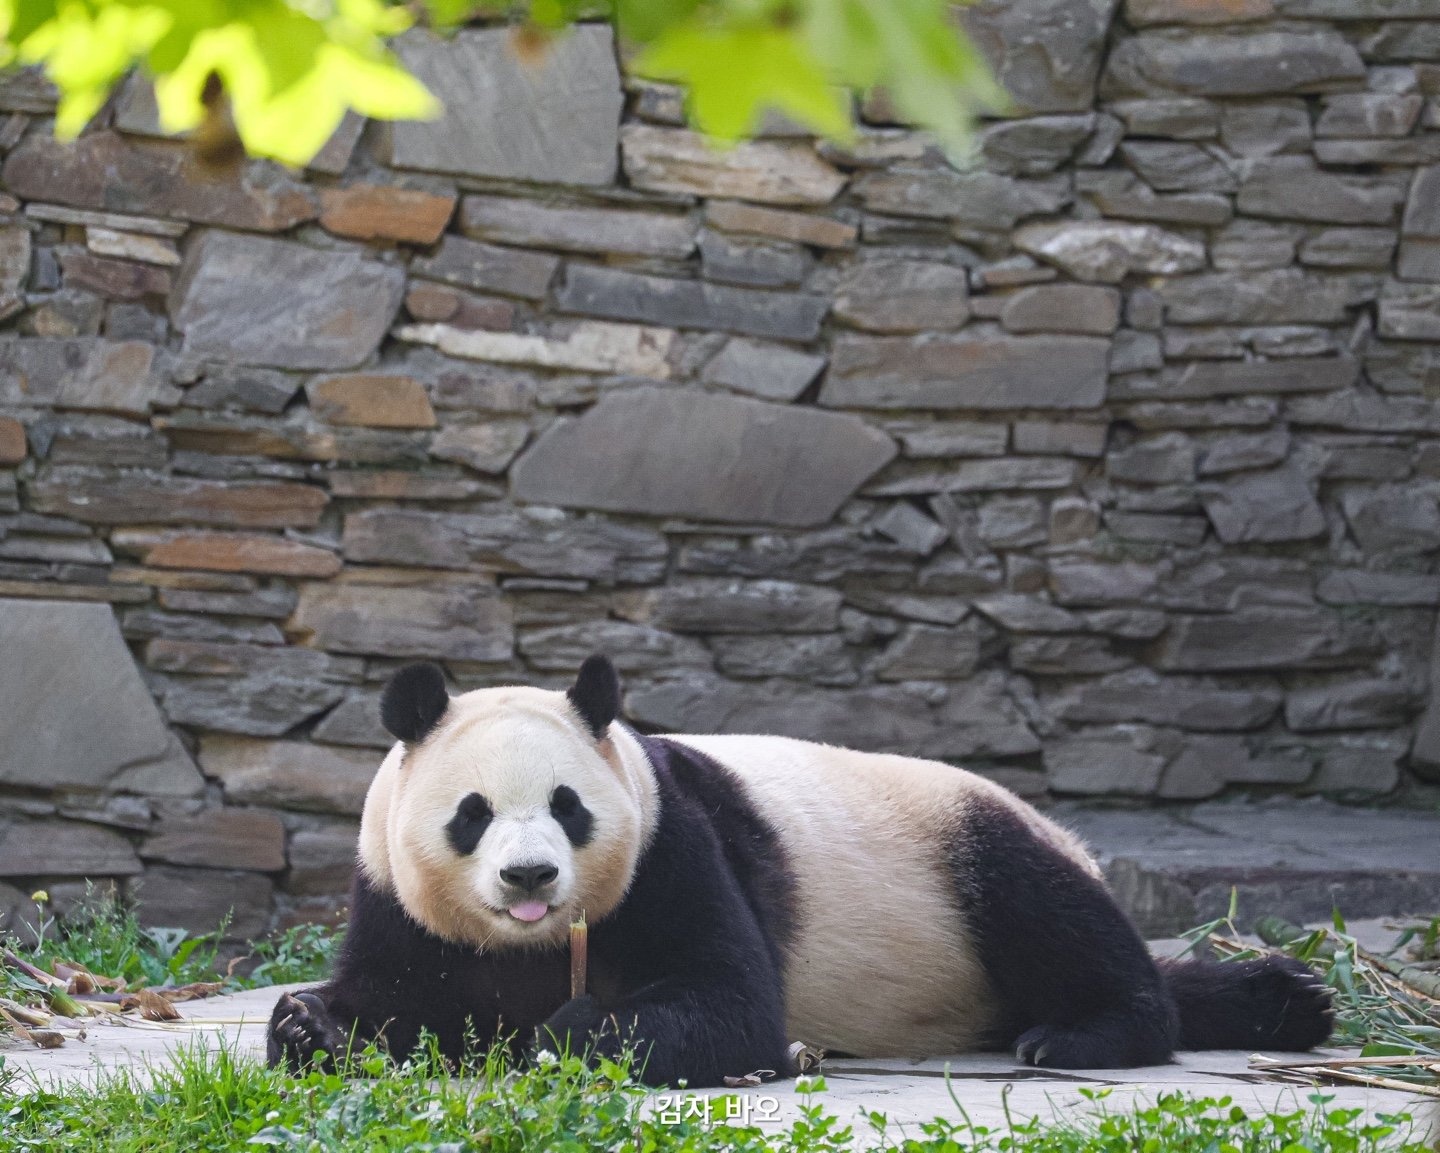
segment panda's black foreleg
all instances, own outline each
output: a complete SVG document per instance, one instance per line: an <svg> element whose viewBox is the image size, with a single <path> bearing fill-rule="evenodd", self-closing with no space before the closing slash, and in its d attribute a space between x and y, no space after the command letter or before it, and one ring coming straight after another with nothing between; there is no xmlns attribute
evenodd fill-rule
<svg viewBox="0 0 1440 1153"><path fill-rule="evenodd" d="M951 863L959 904L999 1006L992 1039L996 1047L1011 1048L1024 1063L1065 1068L1133 1067L1168 1062L1180 1036L1176 1007L1142 939L1101 881L1032 829L1022 816L1003 803L976 798L952 844Z"/></svg>
<svg viewBox="0 0 1440 1153"><path fill-rule="evenodd" d="M661 985L605 1006L589 995L569 1001L537 1030L535 1047L616 1060L633 1055L633 1072L647 1085L665 1086L683 1082L693 1088L721 1085L727 1076L736 1077L765 1068L783 1076L782 1060L787 1049L775 990L717 986L706 988L679 989Z"/></svg>
<svg viewBox="0 0 1440 1153"><path fill-rule="evenodd" d="M299 1073L310 1067L332 1069L349 1052L351 1037L331 1014L320 990L306 990L293 994L283 994L277 1002L267 1031L267 1063L273 1067L283 1067L292 1073Z"/></svg>

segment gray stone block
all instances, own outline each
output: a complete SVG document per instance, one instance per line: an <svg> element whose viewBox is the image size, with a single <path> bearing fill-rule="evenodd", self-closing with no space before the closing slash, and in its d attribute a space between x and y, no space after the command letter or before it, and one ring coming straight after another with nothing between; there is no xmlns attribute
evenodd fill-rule
<svg viewBox="0 0 1440 1153"><path fill-rule="evenodd" d="M621 131L625 173L633 187L652 191L710 198L717 197L785 205L823 205L831 202L846 184L846 176L819 157L808 143L751 141L720 149L700 135L686 130L629 124Z"/></svg>
<svg viewBox="0 0 1440 1153"><path fill-rule="evenodd" d="M1121 297L1117 289L1087 285L1060 284L1025 287L1008 297L999 319L1006 330L1017 334L1041 332L1084 334L1105 336L1114 332L1120 323Z"/></svg>
<svg viewBox="0 0 1440 1153"><path fill-rule="evenodd" d="M912 167L900 166L861 174L852 191L869 210L898 216L949 219L962 228L986 231L1007 231L1026 217L1057 212L1071 200L1071 183L1068 176L1024 180L978 170L961 172L947 166Z"/></svg>
<svg viewBox="0 0 1440 1153"><path fill-rule="evenodd" d="M344 251L324 252L286 241L211 232L190 247L168 304L173 325L185 335L185 352L232 362L291 369L336 370L357 367L374 353L399 308L405 281L403 270Z"/></svg>
<svg viewBox="0 0 1440 1153"><path fill-rule="evenodd" d="M1107 34L1117 0L1035 0L1020 7L1002 0L984 0L961 11L961 20L1018 108L1025 112L1081 112L1090 110Z"/></svg>
<svg viewBox="0 0 1440 1153"><path fill-rule="evenodd" d="M756 336L796 340L813 340L829 307L829 300L817 295L777 292L710 284L702 281L664 278L599 267L573 265L569 267L555 297L558 307L566 312L682 328L716 329Z"/></svg>
<svg viewBox="0 0 1440 1153"><path fill-rule="evenodd" d="M1382 335L1399 339L1440 341L1440 284L1407 284L1391 280L1386 285L1380 299L1378 332Z"/></svg>
<svg viewBox="0 0 1440 1153"><path fill-rule="evenodd" d="M1148 31L1119 42L1109 56L1101 86L1103 97L1186 95L1232 97L1333 90L1366 77L1365 65L1357 51L1338 31L1323 26L1279 25L1250 29L1242 28L1213 32L1173 29Z"/></svg>
<svg viewBox="0 0 1440 1153"><path fill-rule="evenodd" d="M1087 337L1053 336L1017 337L976 332L952 336L890 337L836 337L831 364L820 393L820 403L831 407L1015 409L1026 408L1080 409L1096 407L1103 402L1108 368L1108 341Z"/></svg>
<svg viewBox="0 0 1440 1153"><path fill-rule="evenodd" d="M572 252L661 257L683 259L696 249L696 226L687 216L658 212L550 203L507 196L469 195L462 200L459 225L464 234L486 241Z"/></svg>
<svg viewBox="0 0 1440 1153"><path fill-rule="evenodd" d="M665 673L680 668L709 668L713 661L702 642L645 624L605 619L522 631L518 638L518 651L532 667L546 672L571 673L592 654L603 653L625 674Z"/></svg>
<svg viewBox="0 0 1440 1153"><path fill-rule="evenodd" d="M1095 220L1077 220L1027 225L1018 230L1012 239L1017 247L1057 266L1078 279L1117 284L1132 273L1171 275L1202 269L1206 262L1204 244L1151 225Z"/></svg>
<svg viewBox="0 0 1440 1153"><path fill-rule="evenodd" d="M1311 539L1326 532L1326 520L1309 483L1297 468L1278 468L1267 472L1249 473L1225 483L1201 486L1201 495L1205 510L1222 542L1229 544L1249 542L1274 542Z"/></svg>
<svg viewBox="0 0 1440 1153"><path fill-rule="evenodd" d="M964 268L930 261L878 259L855 264L843 275L835 293L834 314L839 320L868 331L892 333L951 330L962 326L969 317L968 278Z"/></svg>
<svg viewBox="0 0 1440 1153"><path fill-rule="evenodd" d="M468 175L583 185L606 185L615 178L623 97L611 29L603 24L580 24L548 45L538 61L522 60L514 49L511 32L506 28L466 29L445 40L417 30L399 38L395 47L402 61L441 101L446 111L435 121L397 121L391 128L394 166Z"/></svg>
<svg viewBox="0 0 1440 1153"><path fill-rule="evenodd" d="M894 441L855 416L773 405L745 398L652 389L640 389L607 397L579 419L555 422L511 469L512 490L518 501L727 521L760 522L799 526L826 522L854 490L895 455Z"/></svg>
<svg viewBox="0 0 1440 1153"><path fill-rule="evenodd" d="M130 875L141 871L141 866L129 841L114 830L87 823L47 819L38 820L17 819L0 822L0 877L24 876L101 877Z"/></svg>
<svg viewBox="0 0 1440 1153"><path fill-rule="evenodd" d="M1369 728L1391 728L1404 724L1420 703L1414 686L1395 680L1354 680L1322 686L1292 689L1286 697L1285 722L1289 729L1300 732Z"/></svg>
<svg viewBox="0 0 1440 1153"><path fill-rule="evenodd" d="M700 238L702 275L706 280L751 287L792 287L802 283L811 269L813 262L807 250L800 245L776 240L735 236L720 231L705 229Z"/></svg>
<svg viewBox="0 0 1440 1153"><path fill-rule="evenodd" d="M127 892L137 905L137 915L143 925L185 929L196 934L216 931L223 922L226 926L226 939L249 941L264 935L270 929L273 911L273 883L268 877L252 872L178 868L154 865L130 883Z"/></svg>
<svg viewBox="0 0 1440 1153"><path fill-rule="evenodd" d="M717 666L726 676L744 678L784 677L826 686L852 686L859 678L854 656L842 636L829 634L791 635L781 636L715 636L708 639Z"/></svg>
<svg viewBox="0 0 1440 1153"><path fill-rule="evenodd" d="M1342 174L1320 169L1311 158L1302 156L1281 156L1253 161L1237 195L1237 208L1247 215L1340 224L1393 225L1405 197L1405 182L1393 175L1359 176Z"/></svg>
<svg viewBox="0 0 1440 1153"><path fill-rule="evenodd" d="M1149 796L1157 790L1168 757L1155 749L1152 732L1143 728L1120 727L1110 734L1068 738L1050 742L1043 751L1047 782L1051 790L1059 794Z"/></svg>
<svg viewBox="0 0 1440 1153"><path fill-rule="evenodd" d="M880 655L872 667L875 677L882 681L966 679L973 675L980 662L983 633L973 621L962 621L959 625L947 628L920 624L908 626Z"/></svg>
<svg viewBox="0 0 1440 1153"><path fill-rule="evenodd" d="M1375 656L1381 641L1373 629L1329 611L1247 609L1217 616L1175 616L1157 654L1157 667L1166 671L1206 672L1341 667L1362 665Z"/></svg>
<svg viewBox="0 0 1440 1153"><path fill-rule="evenodd" d="M492 292L534 300L543 300L560 262L559 257L484 243L453 235L446 235L435 255L414 260L411 271L419 277L443 281L474 290Z"/></svg>
<svg viewBox="0 0 1440 1153"><path fill-rule="evenodd" d="M395 587L357 583L330 584L314 582L302 587L298 607L288 627L320 650L382 656L451 659L491 662L508 660L513 650L513 611L492 585L438 584L432 587Z"/></svg>
<svg viewBox="0 0 1440 1153"><path fill-rule="evenodd" d="M1351 491L1342 494L1341 504L1352 533L1366 554L1386 553L1392 555L1425 555L1440 544L1440 495L1434 488L1418 489L1414 487L1387 486L1382 488Z"/></svg>
<svg viewBox="0 0 1440 1153"><path fill-rule="evenodd" d="M520 509L501 507L477 513L444 513L405 508L375 508L348 515L341 542L347 559L356 562L488 571L537 577L574 578L607 582L652 582L663 578L668 551L663 536L652 528L588 518L573 518L555 509Z"/></svg>
<svg viewBox="0 0 1440 1153"><path fill-rule="evenodd" d="M683 633L816 633L834 631L843 597L836 589L778 581L742 581L718 579L694 579L651 590L617 593L613 610L622 617L652 627Z"/></svg>
<svg viewBox="0 0 1440 1153"><path fill-rule="evenodd" d="M204 784L185 750L166 726L122 638L111 609L104 605L25 599L0 599L0 648L7 656L0 664L0 713L26 721L14 726L0 758L0 783L24 788L118 790L159 795L193 796Z"/></svg>
<svg viewBox="0 0 1440 1153"><path fill-rule="evenodd" d="M766 343L742 337L728 339L718 354L707 363L702 373L704 381L766 400L789 402L800 396L827 364L826 357L799 351L784 345Z"/></svg>
<svg viewBox="0 0 1440 1153"><path fill-rule="evenodd" d="M1350 278L1311 276L1296 269L1279 269L1251 274L1209 273L1172 279L1155 287L1166 306L1167 318L1172 324L1281 324L1300 323L1333 324L1345 322L1349 311L1365 295L1360 284Z"/></svg>
<svg viewBox="0 0 1440 1153"><path fill-rule="evenodd" d="M1263 727L1278 714L1284 696L1274 685L1239 687L1194 678L1162 677L1147 669L1136 669L1076 685L1046 701L1047 710L1059 719L1076 724L1105 724L1140 722L1195 731L1253 730Z"/></svg>

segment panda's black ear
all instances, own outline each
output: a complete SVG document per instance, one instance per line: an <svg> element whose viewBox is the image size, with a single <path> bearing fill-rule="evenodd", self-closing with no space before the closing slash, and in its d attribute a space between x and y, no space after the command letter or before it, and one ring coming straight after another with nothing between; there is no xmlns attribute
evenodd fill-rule
<svg viewBox="0 0 1440 1153"><path fill-rule="evenodd" d="M381 695L380 710L382 725L396 738L408 744L420 741L434 728L448 708L449 699L443 670L435 663L414 663L401 668L390 678Z"/></svg>
<svg viewBox="0 0 1440 1153"><path fill-rule="evenodd" d="M619 713L621 692L618 674L609 659L602 655L593 655L583 662L574 685L567 692L567 698L597 739L603 737L609 726Z"/></svg>

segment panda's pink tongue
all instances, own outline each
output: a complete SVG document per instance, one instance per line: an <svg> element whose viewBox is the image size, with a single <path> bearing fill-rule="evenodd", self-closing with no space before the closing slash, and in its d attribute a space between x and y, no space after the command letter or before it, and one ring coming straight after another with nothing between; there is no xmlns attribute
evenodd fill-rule
<svg viewBox="0 0 1440 1153"><path fill-rule="evenodd" d="M548 903L537 901L530 901L511 906L508 911L515 918L525 922L536 922L545 916L549 908Z"/></svg>

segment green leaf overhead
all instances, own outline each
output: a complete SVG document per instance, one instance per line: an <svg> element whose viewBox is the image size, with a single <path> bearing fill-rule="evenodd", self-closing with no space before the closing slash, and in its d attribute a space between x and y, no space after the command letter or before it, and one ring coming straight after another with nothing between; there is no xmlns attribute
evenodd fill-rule
<svg viewBox="0 0 1440 1153"><path fill-rule="evenodd" d="M955 24L948 0L491 0L59 0L0 0L3 63L40 65L61 93L55 132L65 138L80 133L125 75L137 68L154 81L161 127L179 134L221 124L249 153L301 166L321 148L349 109L376 119L425 119L440 114L439 103L390 51L389 40L419 21L443 35L472 19L509 21L534 32L515 39L522 54L543 53L550 39L578 20L605 19L615 23L635 74L682 85L693 125L723 144L755 134L768 111L783 114L821 136L844 142L853 132L852 95L883 86L902 117L931 132L953 156L964 151L972 114L1004 103L982 60Z"/></svg>

